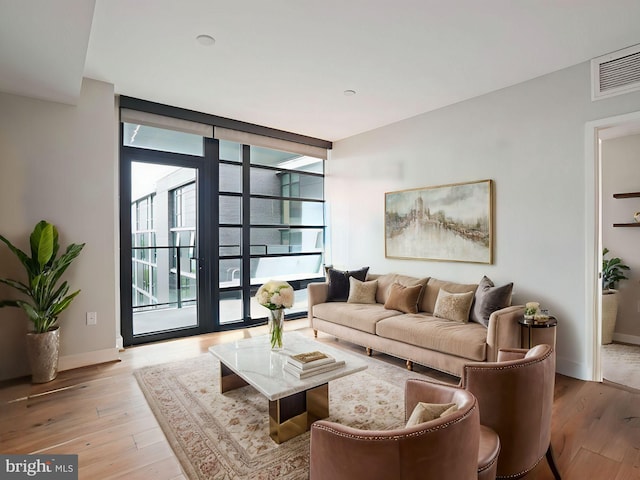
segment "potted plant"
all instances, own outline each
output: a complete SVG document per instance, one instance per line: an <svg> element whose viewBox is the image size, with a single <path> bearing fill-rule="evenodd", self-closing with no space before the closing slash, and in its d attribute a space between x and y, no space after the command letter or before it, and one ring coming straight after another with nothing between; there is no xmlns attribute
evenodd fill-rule
<svg viewBox="0 0 640 480"><path fill-rule="evenodd" d="M79 294L80 290L69 294L69 287L66 281L58 286L61 277L72 262L80 253L85 244L70 244L62 255L57 257L59 247L57 230L55 226L43 220L36 225L30 236L31 256L16 247L1 234L0 238L16 256L25 269L27 277L26 283L16 280L0 278L0 282L17 290L27 298L23 300L0 300L0 307L18 307L23 309L33 325L33 330L27 334L27 350L34 383L43 383L53 380L57 374L59 345L59 330L57 324L58 316L69 306L73 299Z"/></svg>
<svg viewBox="0 0 640 480"><path fill-rule="evenodd" d="M630 269L627 265L623 264L621 259L617 257L609 259L605 258L609 251L607 248L603 248L603 255L602 278L602 344L610 344L613 340L613 333L615 330L618 306L618 290L616 290L617 283L622 280L629 279L623 274Z"/></svg>

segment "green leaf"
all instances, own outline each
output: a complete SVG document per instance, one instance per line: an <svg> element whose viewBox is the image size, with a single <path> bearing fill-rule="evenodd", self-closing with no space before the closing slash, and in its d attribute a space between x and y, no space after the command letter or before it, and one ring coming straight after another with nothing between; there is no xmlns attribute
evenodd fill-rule
<svg viewBox="0 0 640 480"><path fill-rule="evenodd" d="M0 302L0 308L5 307L19 307L20 305L14 300L3 300L1 301Z"/></svg>
<svg viewBox="0 0 640 480"><path fill-rule="evenodd" d="M16 302L19 306L19 307L23 309L30 319L34 322L36 329L38 329L40 314L32 305L24 301L18 300Z"/></svg>
<svg viewBox="0 0 640 480"><path fill-rule="evenodd" d="M57 317L57 316L69 306L72 301L80 292L79 290L69 295L59 302L57 302L55 306L51 312L51 316Z"/></svg>
<svg viewBox="0 0 640 480"><path fill-rule="evenodd" d="M36 227L31 237L31 241L32 253L35 260L36 258L40 268L44 268L49 262L52 259L54 251L54 228L51 224L41 221Z"/></svg>
<svg viewBox="0 0 640 480"><path fill-rule="evenodd" d="M62 255L56 260L52 263L51 269L53 272L52 283L56 283L60 279L62 275L70 265L75 258L79 255L85 244L72 244L68 246L64 254Z"/></svg>
<svg viewBox="0 0 640 480"><path fill-rule="evenodd" d="M19 260L28 272L32 270L32 261L27 254L15 246L7 239L4 236L0 235L0 241L4 242Z"/></svg>
<svg viewBox="0 0 640 480"><path fill-rule="evenodd" d="M0 278L0 283L1 283L5 284L17 290L26 295L30 295L30 291L28 287L22 283L14 280Z"/></svg>

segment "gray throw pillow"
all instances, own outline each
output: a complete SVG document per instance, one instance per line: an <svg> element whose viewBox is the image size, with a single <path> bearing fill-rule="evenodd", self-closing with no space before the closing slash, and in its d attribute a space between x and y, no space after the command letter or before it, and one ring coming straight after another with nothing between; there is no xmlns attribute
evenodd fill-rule
<svg viewBox="0 0 640 480"><path fill-rule="evenodd" d="M342 302L346 302L348 298L350 289L349 278L352 277L364 282L366 279L369 267L365 267L361 269L353 271L343 271L332 268L327 268L328 282L328 286L327 301Z"/></svg>
<svg viewBox="0 0 640 480"><path fill-rule="evenodd" d="M471 321L488 326L489 322L489 318L492 313L503 308L510 306L512 293L513 283L509 283L499 287L495 287L494 284L488 277L484 276L477 288L475 295L474 303L471 310L470 317Z"/></svg>

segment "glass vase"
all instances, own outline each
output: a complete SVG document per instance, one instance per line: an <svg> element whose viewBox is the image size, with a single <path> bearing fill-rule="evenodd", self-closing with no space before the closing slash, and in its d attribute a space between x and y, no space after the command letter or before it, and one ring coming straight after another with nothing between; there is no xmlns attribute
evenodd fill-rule
<svg viewBox="0 0 640 480"><path fill-rule="evenodd" d="M269 331L271 350L283 350L284 314L284 309L275 309L273 310L269 310Z"/></svg>

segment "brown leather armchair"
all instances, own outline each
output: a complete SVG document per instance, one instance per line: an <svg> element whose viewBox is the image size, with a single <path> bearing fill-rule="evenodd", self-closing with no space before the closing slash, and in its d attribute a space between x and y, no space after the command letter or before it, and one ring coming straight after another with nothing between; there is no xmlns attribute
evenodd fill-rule
<svg viewBox="0 0 640 480"><path fill-rule="evenodd" d="M551 446L551 423L555 377L555 354L549 345L539 345L529 349L502 349L498 354L498 362L485 362L471 363L464 366L460 385L476 396L480 407L480 423L496 431L500 437L501 447L497 468L497 478L518 478L523 476L535 467L545 455L554 477L559 480L560 475L555 463Z"/></svg>
<svg viewBox="0 0 640 480"><path fill-rule="evenodd" d="M455 403L459 410L444 417L422 423L412 427L381 431L366 431L327 421L318 421L311 425L310 458L310 480L352 480L356 479L383 480L398 478L405 480L469 480L478 478L478 457L483 454L483 478L495 478L495 467L500 445L497 434L489 429L480 427L477 402L474 396L461 388L417 379L407 380L405 391L405 417L408 418L419 401L438 404ZM485 443L479 451L481 437Z"/></svg>

